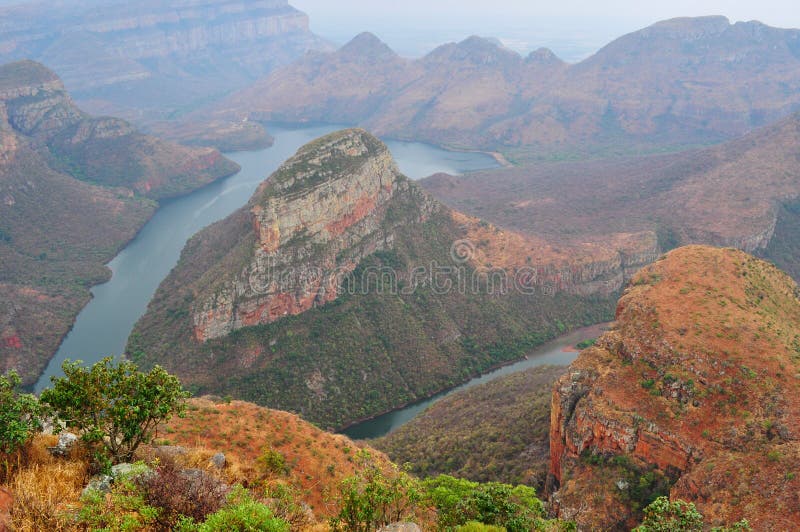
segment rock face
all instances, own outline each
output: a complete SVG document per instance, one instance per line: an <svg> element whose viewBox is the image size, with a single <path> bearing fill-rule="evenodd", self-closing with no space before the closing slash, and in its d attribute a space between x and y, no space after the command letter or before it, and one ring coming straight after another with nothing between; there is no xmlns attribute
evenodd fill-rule
<svg viewBox="0 0 800 532"><path fill-rule="evenodd" d="M369 59L379 47L362 38L334 53L309 56L275 72L219 105L220 114L292 121L336 120L360 124L381 135L425 140L440 144L488 148L523 146L536 152L585 152L597 146L604 153L610 143L618 142L620 146L663 144L694 144L730 138L781 118L800 108L800 30L775 29L756 22L730 24L723 16L668 20L619 38L579 64L567 65L547 50L538 50L525 59L490 41L473 37L462 42L444 45L419 60L405 62L390 58L391 72L373 66Z"/></svg>
<svg viewBox="0 0 800 532"><path fill-rule="evenodd" d="M540 248L539 241L503 230L445 208L400 174L385 145L364 130L352 129L328 135L302 148L261 186L245 208L191 238L176 269L165 280L131 336L126 352L142 365L162 364L208 393L230 394L267 405L296 411L334 428L428 395L485 367L516 358L565 327L604 319L623 279L628 258L619 253L586 259L586 264L568 269L558 253ZM655 239L643 245L654 254Z"/></svg>
<svg viewBox="0 0 800 532"><path fill-rule="evenodd" d="M104 266L136 233L156 208L153 200L182 194L236 171L239 167L212 148L188 148L143 135L126 122L115 118L93 118L76 107L56 74L32 60L0 66L0 265L0 373L12 368L19 370L25 385L32 384L90 296L88 288L107 279L110 271Z"/></svg>
<svg viewBox="0 0 800 532"><path fill-rule="evenodd" d="M800 344L800 303L797 285L774 267L736 250L693 246L677 249L636 275L618 305L616 326L592 347L582 353L553 389L551 416L551 474L556 491L551 498L561 516L576 520L582 529L607 529L634 524L643 505L660 493L696 503L707 522L717 526L746 518L754 529L790 529L800 518L795 502L798 485L792 472L800 462L800 445L793 430L800 416L800 407L796 400L797 349Z"/></svg>
<svg viewBox="0 0 800 532"><path fill-rule="evenodd" d="M249 208L257 246L250 261L241 274L195 304L193 318L197 341L221 337L243 327L272 322L285 316L299 314L335 299L343 276L355 269L364 257L392 247L394 239L393 225L423 223L433 206L423 206L418 217L397 220L389 225L384 223L388 206L395 195L409 195L409 184L400 174L387 148L366 132L345 131L306 147L286 163L257 192Z"/></svg>
<svg viewBox="0 0 800 532"><path fill-rule="evenodd" d="M326 44L308 30L308 16L289 5L286 0L226 0L207 2L192 0L166 3L154 1L135 2L85 0L66 4L29 2L19 6L0 8L0 61L4 62L26 58L41 61L61 74L67 86L90 111L143 120L167 116L175 110L194 106L214 96L239 87L314 48L325 48Z"/></svg>

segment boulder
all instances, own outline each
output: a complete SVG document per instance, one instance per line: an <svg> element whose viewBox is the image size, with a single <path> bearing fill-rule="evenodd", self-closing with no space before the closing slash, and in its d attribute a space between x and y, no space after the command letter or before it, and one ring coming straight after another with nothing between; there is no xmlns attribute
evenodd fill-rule
<svg viewBox="0 0 800 532"><path fill-rule="evenodd" d="M97 491L103 493L110 493L113 481L113 477L109 475L100 474L102 475L96 475L92 477L87 485L82 492L82 497L93 491Z"/></svg>
<svg viewBox="0 0 800 532"><path fill-rule="evenodd" d="M68 457L78 440L78 436L69 432L61 432L59 435L57 446L47 448L53 456Z"/></svg>
<svg viewBox="0 0 800 532"><path fill-rule="evenodd" d="M226 464L226 458L224 453L219 452L214 455L210 460L211 464L218 469L223 469Z"/></svg>

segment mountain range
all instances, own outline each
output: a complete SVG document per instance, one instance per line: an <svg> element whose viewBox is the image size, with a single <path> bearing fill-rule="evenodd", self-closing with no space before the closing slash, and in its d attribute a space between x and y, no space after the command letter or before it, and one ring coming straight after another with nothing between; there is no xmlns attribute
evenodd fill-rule
<svg viewBox="0 0 800 532"><path fill-rule="evenodd" d="M361 34L336 52L312 52L214 106L215 116L286 122L324 122L360 125L381 136L422 141L457 147L503 150L519 161L535 157L569 156L706 144L731 138L800 110L800 30L772 28L758 22L732 23L722 16L667 20L617 39L580 64L566 64L545 48L524 58L491 40L475 37L441 46L418 60L402 59L372 34Z"/></svg>
<svg viewBox="0 0 800 532"><path fill-rule="evenodd" d="M239 167L212 148L188 148L141 134L127 122L114 118L93 118L75 106L57 75L36 62L24 61L0 66L0 265L0 369L16 368L28 385L36 380L83 305L89 301L89 287L108 279L111 271L104 266L137 232L158 206L156 201L182 194L237 171Z"/></svg>

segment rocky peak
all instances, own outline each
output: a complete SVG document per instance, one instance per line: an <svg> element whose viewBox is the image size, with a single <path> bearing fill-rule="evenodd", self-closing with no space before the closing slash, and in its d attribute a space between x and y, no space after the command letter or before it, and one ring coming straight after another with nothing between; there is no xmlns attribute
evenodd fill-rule
<svg viewBox="0 0 800 532"><path fill-rule="evenodd" d="M395 226L421 221L435 206L401 175L386 145L364 130L350 129L326 136L303 147L261 186L248 205L253 235L244 239L240 252L246 259L232 277L224 270L209 293L201 298L194 311L195 338L200 341L223 336L242 327L272 322L285 316L298 314L336 299L340 278L355 268L363 258L375 252L393 248ZM416 207L409 210L397 209L398 197L412 200ZM389 219L386 214L391 208L399 211Z"/></svg>
<svg viewBox="0 0 800 532"><path fill-rule="evenodd" d="M351 59L362 59L367 58L375 60L375 59L398 58L397 54L386 44L375 35L369 32L363 32L352 39L339 50L339 55Z"/></svg>
<svg viewBox="0 0 800 532"><path fill-rule="evenodd" d="M530 53L526 58L526 62L530 64L551 65L560 65L565 63L549 48L542 47Z"/></svg>
<svg viewBox="0 0 800 532"><path fill-rule="evenodd" d="M477 36L471 36L458 43L452 43L440 46L428 54L423 60L428 63L451 62L467 62L477 65L515 65L521 62L521 57L516 53L489 39Z"/></svg>
<svg viewBox="0 0 800 532"><path fill-rule="evenodd" d="M784 473L800 466L800 443L794 428L800 420L800 403L796 402L800 316L797 284L773 266L734 249L693 246L677 249L637 274L619 302L615 327L579 356L553 390L551 425L551 473L559 491L552 498L561 515L576 519L581 529L608 529L636 523L637 514L632 502L642 494L642 481L655 491L696 503L708 522L723 524L748 519L754 530L785 529L800 519L797 506L788 501L800 484Z"/></svg>

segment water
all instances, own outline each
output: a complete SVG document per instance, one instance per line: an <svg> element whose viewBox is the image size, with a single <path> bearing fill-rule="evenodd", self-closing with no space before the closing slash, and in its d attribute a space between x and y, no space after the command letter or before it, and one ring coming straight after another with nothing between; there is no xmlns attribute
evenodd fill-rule
<svg viewBox="0 0 800 532"><path fill-rule="evenodd" d="M246 203L260 183L307 142L341 128L337 126L318 126L300 129L270 128L276 143L267 150L229 154L242 168L239 173L181 198L165 202L132 242L108 264L113 273L110 282L92 288L93 299L79 315L73 327L35 386L36 393L49 385L51 376L60 375L63 361L69 359L93 363L108 355L117 356L123 352L128 336L161 282L175 265L188 238L204 227L227 216ZM388 145L403 172L414 180L438 172L458 173L497 166L495 160L486 154L449 152L426 144L388 141Z"/></svg>
<svg viewBox="0 0 800 532"><path fill-rule="evenodd" d="M423 412L434 403L443 398L471 387L489 382L503 376L518 372L533 367L544 365L568 365L577 357L578 351L574 347L578 342L599 336L601 332L600 325L577 330L546 343L531 351L526 358L515 363L502 367L473 379L464 384L424 400L395 411L390 412L347 428L342 433L354 440L378 438L392 432Z"/></svg>

